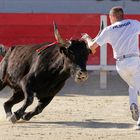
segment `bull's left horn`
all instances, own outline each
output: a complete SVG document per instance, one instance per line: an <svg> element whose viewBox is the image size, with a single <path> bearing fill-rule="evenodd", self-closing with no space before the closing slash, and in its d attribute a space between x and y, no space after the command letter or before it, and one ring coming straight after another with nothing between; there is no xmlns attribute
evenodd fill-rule
<svg viewBox="0 0 140 140"><path fill-rule="evenodd" d="M65 42L62 38L58 30L57 24L54 22L53 21L54 29L54 33L56 40L60 43L64 44Z"/></svg>
<svg viewBox="0 0 140 140"><path fill-rule="evenodd" d="M56 40L60 43L65 45L66 43L66 46L69 45L69 41L64 40L61 36L58 30L57 24L54 22L53 23L54 29L54 33Z"/></svg>

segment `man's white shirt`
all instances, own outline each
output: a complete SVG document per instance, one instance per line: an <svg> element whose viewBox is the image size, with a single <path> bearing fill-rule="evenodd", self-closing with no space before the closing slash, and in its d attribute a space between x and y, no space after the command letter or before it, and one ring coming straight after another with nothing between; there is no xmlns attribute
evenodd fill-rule
<svg viewBox="0 0 140 140"><path fill-rule="evenodd" d="M113 50L113 52L114 58L121 57L119 56L130 54L138 54L139 56L139 39L138 39L140 32L140 22L136 20L133 20L127 19L125 20L119 21L105 28L104 29L99 36L96 37L92 43L96 42L97 44L101 46L106 43L108 43L112 46Z"/></svg>

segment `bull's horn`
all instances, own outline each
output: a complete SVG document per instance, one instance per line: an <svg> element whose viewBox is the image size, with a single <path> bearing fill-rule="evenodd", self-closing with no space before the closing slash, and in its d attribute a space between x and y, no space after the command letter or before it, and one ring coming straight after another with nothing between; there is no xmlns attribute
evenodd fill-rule
<svg viewBox="0 0 140 140"><path fill-rule="evenodd" d="M65 42L62 38L58 30L58 28L55 22L53 22L54 28L54 34L56 39L59 43L64 44Z"/></svg>
<svg viewBox="0 0 140 140"><path fill-rule="evenodd" d="M54 34L57 41L62 44L66 45L66 47L68 47L70 43L70 42L63 39L60 34L58 30L57 24L54 22L53 21L54 29Z"/></svg>

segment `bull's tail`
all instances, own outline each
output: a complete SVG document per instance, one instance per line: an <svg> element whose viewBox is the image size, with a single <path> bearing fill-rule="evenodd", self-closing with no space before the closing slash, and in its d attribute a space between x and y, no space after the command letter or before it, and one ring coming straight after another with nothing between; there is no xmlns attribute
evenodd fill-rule
<svg viewBox="0 0 140 140"><path fill-rule="evenodd" d="M7 48L2 44L0 44L0 55L2 55L4 57L7 51Z"/></svg>
<svg viewBox="0 0 140 140"><path fill-rule="evenodd" d="M0 91L7 85L3 82L4 68L4 62L5 61L1 60L0 65ZM7 51L5 47L3 46L5 45L0 44L0 56L4 56L3 57L5 56Z"/></svg>
<svg viewBox="0 0 140 140"><path fill-rule="evenodd" d="M8 64L8 60L11 53L14 48L15 47L10 47L9 49L5 49L7 48L3 45L0 45L0 55L4 56L3 57L3 58L0 63L0 91L6 86L5 79L6 81L5 77Z"/></svg>
<svg viewBox="0 0 140 140"><path fill-rule="evenodd" d="M4 89L6 86L6 84L2 82L4 81L0 80L0 91Z"/></svg>

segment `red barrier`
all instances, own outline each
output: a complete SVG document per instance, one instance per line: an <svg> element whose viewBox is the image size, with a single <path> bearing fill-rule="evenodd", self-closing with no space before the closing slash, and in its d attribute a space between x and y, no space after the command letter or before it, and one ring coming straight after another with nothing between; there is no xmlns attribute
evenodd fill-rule
<svg viewBox="0 0 140 140"><path fill-rule="evenodd" d="M97 15L91 14L21 14L23 13L17 14L18 13L14 14L0 14L0 43L2 43L9 46L17 44L21 44L38 43L49 41L55 41L55 39L53 33L53 21L55 21L58 25L59 30L61 34L65 39L69 39L71 38L76 39L81 37L81 33L88 33L90 36L95 37L99 30L100 16L101 15L95 14ZM98 51L94 57L91 55L89 60L89 64L99 64L100 60L99 59L99 53Z"/></svg>
<svg viewBox="0 0 140 140"><path fill-rule="evenodd" d="M39 14L35 13L36 14L26 13L13 13L7 14L9 13L1 13L0 16L0 43L1 43L10 47L10 46L18 44L32 44L41 43L49 41L55 41L55 40L53 32L53 21L54 21L58 24L58 28L61 34L64 39L69 39L71 38L76 39L81 37L81 33L87 33L93 38L96 36L99 30L100 20L100 14L46 14L48 13L43 14ZM88 64L92 64L99 65L100 63L100 49L99 47L95 55L90 55L88 62ZM112 56L112 51L111 47L108 47L107 52L108 53L107 58L107 63L110 65L114 64L115 62ZM127 15L127 18L140 19L140 15Z"/></svg>

